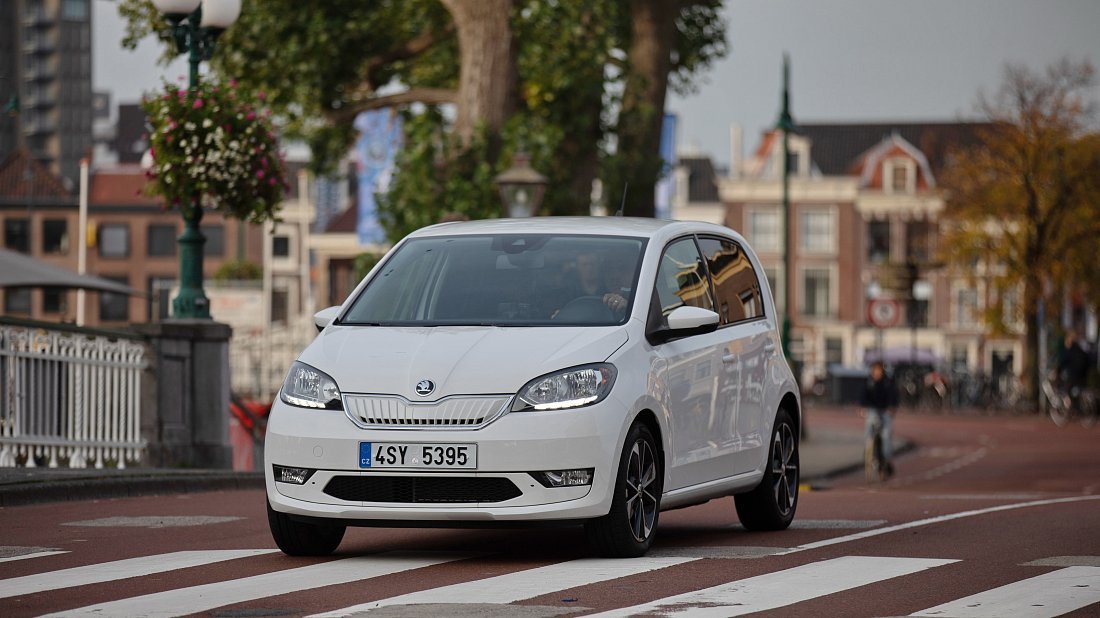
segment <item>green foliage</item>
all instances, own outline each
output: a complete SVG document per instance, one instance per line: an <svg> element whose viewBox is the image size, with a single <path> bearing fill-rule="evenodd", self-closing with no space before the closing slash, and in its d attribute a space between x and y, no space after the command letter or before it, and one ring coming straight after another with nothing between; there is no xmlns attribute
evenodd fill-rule
<svg viewBox="0 0 1100 618"><path fill-rule="evenodd" d="M659 122L660 109L620 115L624 85L632 71L625 61L632 37L632 0L514 0L512 23L518 69L520 105L499 135L480 134L465 148L450 140L447 120L432 107L406 109L405 148L391 192L381 200L383 219L391 239L436 219L444 212L460 212L472 217L493 216L501 211L492 178L511 163L511 154L520 148L532 155L532 165L550 179L541 214L588 214L592 179L603 178L605 188L617 196L626 177L656 179L662 172L657 152L615 153L620 136L638 134L636 124ZM245 90L265 93L285 135L304 138L314 150L313 170L326 171L345 154L356 137L351 121L365 103L394 88L454 89L459 74L457 40L449 12L436 0L328 0L303 6L300 0L246 1L239 19L221 38L212 64L219 73L238 76ZM681 93L690 93L701 72L727 53L721 0L689 0L678 3L677 34L671 53L670 88ZM172 41L165 22L146 0L121 0L119 10L129 21L127 45L152 34L168 44Z"/></svg>
<svg viewBox="0 0 1100 618"><path fill-rule="evenodd" d="M262 268L255 263L247 260L233 260L223 263L216 271L213 278L217 281L221 282L228 281L259 280L262 276Z"/></svg>
<svg viewBox="0 0 1100 618"><path fill-rule="evenodd" d="M224 84L208 79L191 90L165 81L161 90L147 95L141 104L151 126L149 137L153 166L147 172L150 182L147 186L148 193L163 197L168 208L182 209L199 206L218 210L236 218L257 223L274 218L286 192L285 171L278 148L279 144L266 112L258 110L237 95L234 83Z"/></svg>

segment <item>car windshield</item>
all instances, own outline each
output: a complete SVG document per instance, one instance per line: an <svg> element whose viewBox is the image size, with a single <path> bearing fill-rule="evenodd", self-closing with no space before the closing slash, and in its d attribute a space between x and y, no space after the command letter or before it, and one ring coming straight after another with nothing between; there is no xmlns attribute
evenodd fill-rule
<svg viewBox="0 0 1100 618"><path fill-rule="evenodd" d="M418 238L407 241L390 257L353 302L340 324L437 326L448 325L537 326L581 325L606 326L624 323L632 305L645 240L640 238L585 235L529 235L501 234Z"/></svg>

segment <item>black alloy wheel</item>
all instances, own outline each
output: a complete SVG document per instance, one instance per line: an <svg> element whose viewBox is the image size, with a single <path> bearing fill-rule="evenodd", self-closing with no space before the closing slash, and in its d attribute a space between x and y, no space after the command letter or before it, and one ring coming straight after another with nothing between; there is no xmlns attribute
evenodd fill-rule
<svg viewBox="0 0 1100 618"><path fill-rule="evenodd" d="M788 411L781 408L777 413L770 448L768 466L759 484L751 492L735 495L736 511L741 522L747 529L763 531L786 529L793 520L797 506L800 474L798 430Z"/></svg>
<svg viewBox="0 0 1100 618"><path fill-rule="evenodd" d="M637 557L645 554L653 541L659 518L661 497L663 486L663 470L656 441L648 427L637 421L629 431L620 460L613 501L609 513L586 523L586 532L590 542L599 555L607 557Z"/></svg>

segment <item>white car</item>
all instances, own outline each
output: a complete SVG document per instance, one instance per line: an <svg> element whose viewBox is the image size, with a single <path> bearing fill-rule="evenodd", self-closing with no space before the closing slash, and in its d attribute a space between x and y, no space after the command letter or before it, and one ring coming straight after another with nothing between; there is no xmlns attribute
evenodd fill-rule
<svg viewBox="0 0 1100 618"><path fill-rule="evenodd" d="M801 404L798 388L781 349L773 300L759 261L741 235L712 224L615 217L543 218L447 223L420 229L397 244L339 307L326 308L313 318L322 331L293 364L272 410L267 429L265 467L269 522L277 546L290 555L322 555L335 551L347 526L473 526L520 522L583 523L595 552L605 556L641 556L653 542L660 511L732 495L741 524L752 530L784 530L794 518L798 496Z"/></svg>

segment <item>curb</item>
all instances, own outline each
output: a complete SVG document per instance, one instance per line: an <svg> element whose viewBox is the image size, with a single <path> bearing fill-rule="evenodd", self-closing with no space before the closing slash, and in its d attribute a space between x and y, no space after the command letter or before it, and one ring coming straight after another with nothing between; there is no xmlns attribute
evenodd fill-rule
<svg viewBox="0 0 1100 618"><path fill-rule="evenodd" d="M203 471L154 471L120 475L57 476L49 479L50 472L44 472L36 478L0 484L0 507L17 506L53 502L104 499L206 491L253 489L264 488L263 472Z"/></svg>

